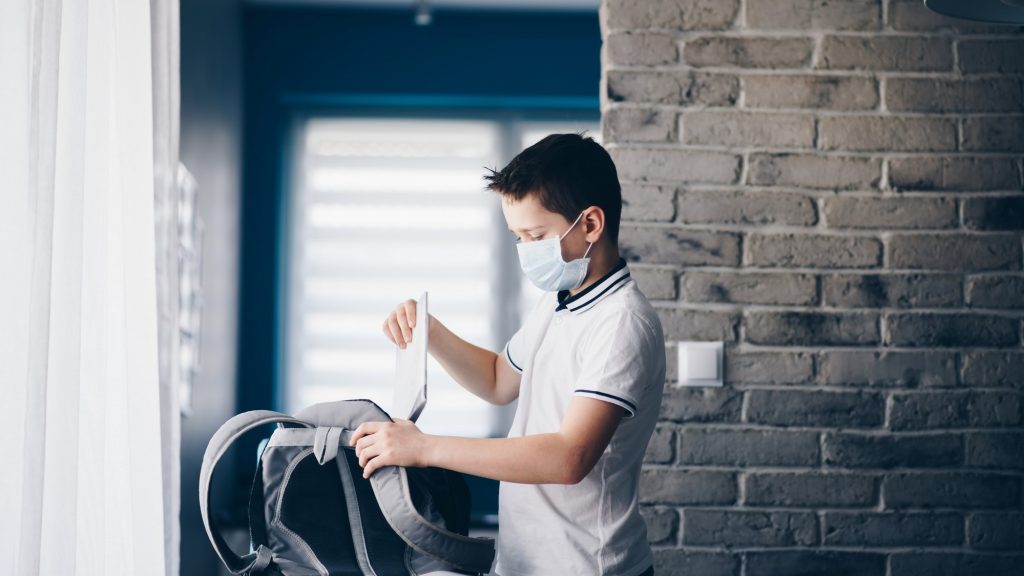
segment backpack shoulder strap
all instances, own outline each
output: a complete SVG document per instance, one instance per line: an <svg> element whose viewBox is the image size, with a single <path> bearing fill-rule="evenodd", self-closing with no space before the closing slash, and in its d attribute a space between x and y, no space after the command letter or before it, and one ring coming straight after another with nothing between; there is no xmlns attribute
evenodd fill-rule
<svg viewBox="0 0 1024 576"><path fill-rule="evenodd" d="M419 513L414 504L410 493L408 476L404 467L386 466L375 471L370 479L374 494L386 520L400 537L415 549L450 565L476 573L489 573L495 554L493 538L475 538L452 532L430 521Z"/></svg>
<svg viewBox="0 0 1024 576"><path fill-rule="evenodd" d="M240 557L231 550L221 534L209 512L210 486L213 474L217 464L233 443L246 432L263 425L275 423L282 425L286 423L310 428L310 424L287 415L272 411L256 410L236 415L223 424L211 438L204 454L199 479L199 501L201 514L207 534L221 560L231 573L237 575L251 571L258 572L266 568L271 560L271 551L261 544L256 551Z"/></svg>

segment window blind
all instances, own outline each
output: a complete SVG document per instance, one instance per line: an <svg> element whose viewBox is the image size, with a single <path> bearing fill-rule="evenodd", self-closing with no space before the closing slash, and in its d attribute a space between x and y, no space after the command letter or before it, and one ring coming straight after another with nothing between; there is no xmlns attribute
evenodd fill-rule
<svg viewBox="0 0 1024 576"><path fill-rule="evenodd" d="M382 322L400 301L430 292L430 311L462 338L486 348L498 351L541 292L523 279L497 196L485 190L484 167L503 167L516 153L550 133L597 129L596 122L575 124L481 119L337 117L305 119L297 128L291 189L286 328L286 381L283 392L284 408L291 412L313 403L353 398L368 398L390 410L396 348L382 333ZM500 411L460 388L431 357L428 362L429 404L418 422L422 429L433 433L475 436L502 434L510 421Z"/></svg>

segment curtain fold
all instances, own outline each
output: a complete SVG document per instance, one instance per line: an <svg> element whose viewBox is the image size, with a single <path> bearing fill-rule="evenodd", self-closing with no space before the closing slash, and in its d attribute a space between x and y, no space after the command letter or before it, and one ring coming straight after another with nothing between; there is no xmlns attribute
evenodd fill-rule
<svg viewBox="0 0 1024 576"><path fill-rule="evenodd" d="M159 379L161 409L162 463L163 468L164 540L166 576L175 576L179 573L180 555L180 424L181 416L179 394L179 277L178 273L179 237L179 192L177 183L179 140L180 98L179 63L179 0L151 0L154 151L154 175L155 245L158 319Z"/></svg>
<svg viewBox="0 0 1024 576"><path fill-rule="evenodd" d="M160 361L173 362L173 350L159 349L158 286L169 281L164 270L159 273L158 240L172 215L158 215L157 206L175 199L161 179L176 155L176 91L169 101L162 98L176 81L176 57L153 40L176 43L176 25L153 34L161 2L142 0L6 0L0 4L0 166L5 185L0 192L0 264L9 277L0 283L0 385L8 433L0 447L0 459L7 468L0 476L0 575L170 574L176 567L176 497L165 502L165 493L177 495L177 405L172 373L164 380ZM154 76L154 55L175 69Z"/></svg>

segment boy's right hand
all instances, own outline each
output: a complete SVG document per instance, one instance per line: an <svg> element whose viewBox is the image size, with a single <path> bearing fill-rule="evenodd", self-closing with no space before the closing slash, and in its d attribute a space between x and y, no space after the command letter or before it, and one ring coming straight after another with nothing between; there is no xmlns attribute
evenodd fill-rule
<svg viewBox="0 0 1024 576"><path fill-rule="evenodd" d="M416 307L417 303L415 299L409 299L399 304L389 315L384 322L382 329L385 335L396 345L403 349L411 342L417 316L416 311Z"/></svg>

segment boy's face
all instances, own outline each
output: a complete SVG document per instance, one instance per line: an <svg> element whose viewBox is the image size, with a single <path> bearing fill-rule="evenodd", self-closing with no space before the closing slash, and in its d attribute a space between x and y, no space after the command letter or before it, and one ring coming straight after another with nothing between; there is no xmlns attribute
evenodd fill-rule
<svg viewBox="0 0 1024 576"><path fill-rule="evenodd" d="M501 195L502 209L508 228L519 241L524 243L552 238L566 233L573 223L558 213L549 211L541 205L534 194L530 194L518 200L509 196ZM587 240L585 217L579 221L566 237L561 240L562 258L568 261L582 256L591 240Z"/></svg>

